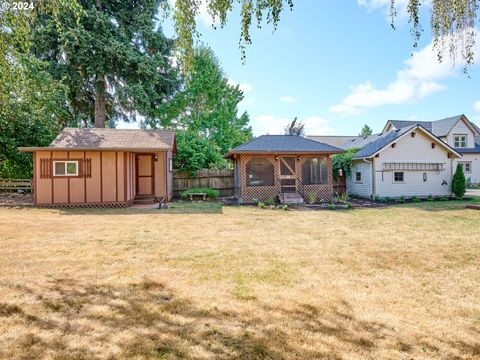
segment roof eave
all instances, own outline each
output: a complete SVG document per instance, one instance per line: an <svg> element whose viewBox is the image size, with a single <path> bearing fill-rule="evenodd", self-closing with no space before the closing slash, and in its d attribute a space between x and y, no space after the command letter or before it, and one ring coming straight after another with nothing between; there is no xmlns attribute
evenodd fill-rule
<svg viewBox="0 0 480 360"><path fill-rule="evenodd" d="M147 152L166 151L173 149L170 147L140 148L119 147L105 148L80 147L73 148L68 147L18 147L17 149L21 152L49 151L117 151L140 152Z"/></svg>
<svg viewBox="0 0 480 360"><path fill-rule="evenodd" d="M299 155L312 155L317 154L321 155L326 154L337 154L344 153L346 150L338 149L340 150L317 151L297 151L287 150L279 151L275 150L269 151L264 150L262 151L255 151L251 150L245 151L231 151L223 158L231 158L235 155L247 155L262 154L277 155L281 155L285 154L292 155L298 154Z"/></svg>

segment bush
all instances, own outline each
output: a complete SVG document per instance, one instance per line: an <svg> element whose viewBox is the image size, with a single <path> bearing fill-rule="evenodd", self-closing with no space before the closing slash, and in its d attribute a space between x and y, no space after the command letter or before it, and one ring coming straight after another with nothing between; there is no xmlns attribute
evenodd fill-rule
<svg viewBox="0 0 480 360"><path fill-rule="evenodd" d="M462 166L458 163L457 166L454 176L452 178L452 183L451 187L452 191L455 195L458 198L462 198L464 195L466 191L466 181Z"/></svg>
<svg viewBox="0 0 480 360"><path fill-rule="evenodd" d="M308 201L309 204L314 204L316 202L317 198L317 194L313 192L311 192L307 194Z"/></svg>
<svg viewBox="0 0 480 360"><path fill-rule="evenodd" d="M192 188L187 190L186 190L181 193L181 198L184 200L188 200L191 193L205 193L207 194L207 198L212 199L217 199L219 196L219 191L209 188Z"/></svg>
<svg viewBox="0 0 480 360"><path fill-rule="evenodd" d="M330 210L334 210L336 207L336 206L333 202L329 204L328 203L328 207Z"/></svg>
<svg viewBox="0 0 480 360"><path fill-rule="evenodd" d="M261 202L258 202L257 206L262 209L266 208L265 207L265 203Z"/></svg>
<svg viewBox="0 0 480 360"><path fill-rule="evenodd" d="M274 197L269 197L267 201L267 204L271 206L275 205L275 201Z"/></svg>
<svg viewBox="0 0 480 360"><path fill-rule="evenodd" d="M433 195L429 194L427 198L427 201L431 202L434 201Z"/></svg>
<svg viewBox="0 0 480 360"><path fill-rule="evenodd" d="M284 209L282 210L288 210L289 208L287 204L286 204L285 205L284 204L282 208Z"/></svg>
<svg viewBox="0 0 480 360"><path fill-rule="evenodd" d="M398 200L399 203L405 203L405 198L403 195L399 197Z"/></svg>
<svg viewBox="0 0 480 360"><path fill-rule="evenodd" d="M415 196L413 196L411 200L413 202L420 202L421 200Z"/></svg>

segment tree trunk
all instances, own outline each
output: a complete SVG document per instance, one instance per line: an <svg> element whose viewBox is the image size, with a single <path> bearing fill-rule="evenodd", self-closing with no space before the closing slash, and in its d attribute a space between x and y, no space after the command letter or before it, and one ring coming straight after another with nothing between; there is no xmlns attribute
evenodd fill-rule
<svg viewBox="0 0 480 360"><path fill-rule="evenodd" d="M98 75L96 79L95 88L95 128L105 128L106 111L105 106L106 102L106 98L105 87L106 89L105 79L103 75Z"/></svg>

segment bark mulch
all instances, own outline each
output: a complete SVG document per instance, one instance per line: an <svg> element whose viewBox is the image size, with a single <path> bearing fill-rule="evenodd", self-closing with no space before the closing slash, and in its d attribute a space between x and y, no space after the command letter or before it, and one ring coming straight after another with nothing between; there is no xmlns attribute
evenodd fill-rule
<svg viewBox="0 0 480 360"><path fill-rule="evenodd" d="M33 199L32 195L28 193L26 194L22 194L7 192L0 192L0 208L14 208L33 207Z"/></svg>

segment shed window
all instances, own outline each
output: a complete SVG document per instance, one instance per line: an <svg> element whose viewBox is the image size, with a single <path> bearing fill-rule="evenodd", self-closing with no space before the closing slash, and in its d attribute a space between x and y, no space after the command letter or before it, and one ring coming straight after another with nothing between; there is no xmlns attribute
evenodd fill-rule
<svg viewBox="0 0 480 360"><path fill-rule="evenodd" d="M404 172L394 172L394 181L395 183L404 182Z"/></svg>
<svg viewBox="0 0 480 360"><path fill-rule="evenodd" d="M271 162L264 158L252 158L246 165L247 186L274 186L274 167Z"/></svg>
<svg viewBox="0 0 480 360"><path fill-rule="evenodd" d="M54 176L78 176L78 161L55 161L53 162L54 170Z"/></svg>
<svg viewBox="0 0 480 360"><path fill-rule="evenodd" d="M356 172L355 175L355 182L359 182L358 183L362 182L362 173L360 172Z"/></svg>
<svg viewBox="0 0 480 360"><path fill-rule="evenodd" d="M302 165L302 180L305 185L316 184L324 184L328 183L328 168L325 160L321 160L320 158L308 158Z"/></svg>
<svg viewBox="0 0 480 360"><path fill-rule="evenodd" d="M458 134L454 135L454 147L457 148L466 148L467 146L467 135L463 134Z"/></svg>

